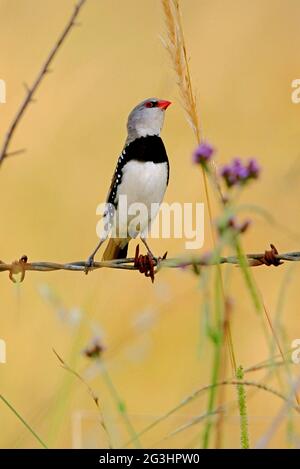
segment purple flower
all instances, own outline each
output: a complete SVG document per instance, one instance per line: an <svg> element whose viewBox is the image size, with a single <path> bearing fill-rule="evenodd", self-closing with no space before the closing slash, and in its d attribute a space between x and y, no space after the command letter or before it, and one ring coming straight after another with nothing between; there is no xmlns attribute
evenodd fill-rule
<svg viewBox="0 0 300 469"><path fill-rule="evenodd" d="M258 178L260 170L259 166L255 159L249 160L245 166L239 158L235 158L231 164L224 166L221 170L221 176L224 180L228 188L229 188L235 185L241 185L247 183L250 179L254 179Z"/></svg>
<svg viewBox="0 0 300 469"><path fill-rule="evenodd" d="M228 187L231 187L237 183L237 179L236 172L232 170L232 167L228 165L227 165L222 168L220 173L221 175L224 179Z"/></svg>
<svg viewBox="0 0 300 469"><path fill-rule="evenodd" d="M193 162L199 164L204 165L204 166L210 161L212 156L214 152L214 148L208 143L206 142L202 142L196 149L193 154Z"/></svg>
<svg viewBox="0 0 300 469"><path fill-rule="evenodd" d="M248 168L247 168L249 173L249 177L254 178L258 178L260 171L260 167L257 161L253 158L249 160L248 164Z"/></svg>
<svg viewBox="0 0 300 469"><path fill-rule="evenodd" d="M246 219L241 225L240 223L239 229L240 233L244 233L249 227L251 225L251 221L250 219Z"/></svg>
<svg viewBox="0 0 300 469"><path fill-rule="evenodd" d="M234 170L235 174L237 180L242 181L248 178L249 176L249 172L247 167L243 166L243 165L240 159L237 158L233 160L232 169Z"/></svg>
<svg viewBox="0 0 300 469"><path fill-rule="evenodd" d="M234 235L241 234L245 233L249 227L251 223L251 220L247 219L242 222L243 223L238 223L235 216L232 216L225 220L221 220L221 222L217 225L218 231L221 236L228 232L229 229Z"/></svg>

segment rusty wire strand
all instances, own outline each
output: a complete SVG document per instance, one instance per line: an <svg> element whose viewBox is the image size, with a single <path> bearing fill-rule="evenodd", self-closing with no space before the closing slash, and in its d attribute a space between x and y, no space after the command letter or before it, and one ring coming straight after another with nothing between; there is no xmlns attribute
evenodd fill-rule
<svg viewBox="0 0 300 469"><path fill-rule="evenodd" d="M26 271L35 271L46 272L62 270L82 272L86 272L86 261L77 261L65 263L47 262L28 262L27 256L24 256L18 260L11 263L6 263L0 260L0 272L8 271L12 281L14 275L20 274L23 281ZM213 253L195 257L188 258L182 258L162 259L154 260L154 264L156 268L155 273L160 269L165 267L172 268L183 268L191 266L207 267L212 265L227 264L239 265L239 260L237 256L219 257ZM277 266L281 265L285 261L300 261L300 251L279 254L274 245L271 245L271 249L262 253L255 253L246 255L250 266L270 265ZM88 270L96 270L102 268L109 268L141 271L139 262L137 264L137 257L133 258L119 259L114 260L95 262L93 266ZM141 273L145 273L144 269Z"/></svg>

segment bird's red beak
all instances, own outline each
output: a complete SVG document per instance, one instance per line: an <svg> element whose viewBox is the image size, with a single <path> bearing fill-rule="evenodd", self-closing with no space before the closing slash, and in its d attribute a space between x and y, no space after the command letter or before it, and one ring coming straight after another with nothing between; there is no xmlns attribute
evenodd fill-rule
<svg viewBox="0 0 300 469"><path fill-rule="evenodd" d="M166 110L171 103L170 101L164 100L159 100L157 106L158 104L158 107L164 110Z"/></svg>

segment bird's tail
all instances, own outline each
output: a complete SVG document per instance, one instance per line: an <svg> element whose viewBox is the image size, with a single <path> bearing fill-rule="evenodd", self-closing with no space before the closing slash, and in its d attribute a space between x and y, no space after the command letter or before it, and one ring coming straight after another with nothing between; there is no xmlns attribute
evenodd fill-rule
<svg viewBox="0 0 300 469"><path fill-rule="evenodd" d="M110 239L106 248L103 254L102 260L124 259L127 255L128 247L128 243L129 241L122 239L122 240L111 238Z"/></svg>

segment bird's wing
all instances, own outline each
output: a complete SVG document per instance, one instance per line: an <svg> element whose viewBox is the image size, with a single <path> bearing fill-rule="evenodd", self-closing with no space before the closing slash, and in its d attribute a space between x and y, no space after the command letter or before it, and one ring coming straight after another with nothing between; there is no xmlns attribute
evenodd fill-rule
<svg viewBox="0 0 300 469"><path fill-rule="evenodd" d="M116 199L117 193L117 189L120 183L121 183L122 175L122 170L124 166L128 161L128 157L126 151L126 147L125 147L122 152L118 159L115 171L113 175L107 197L107 203L113 204L116 209L117 205L117 201Z"/></svg>

